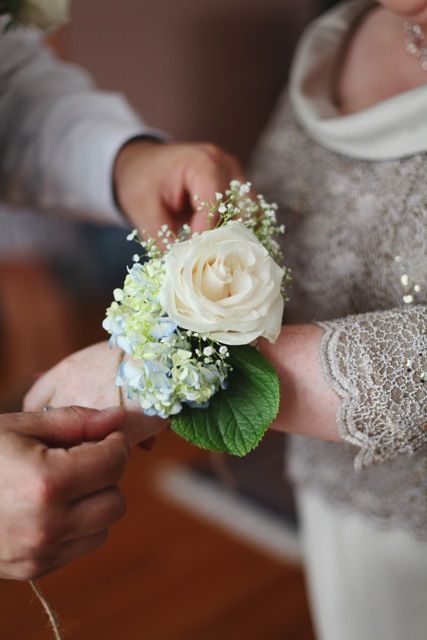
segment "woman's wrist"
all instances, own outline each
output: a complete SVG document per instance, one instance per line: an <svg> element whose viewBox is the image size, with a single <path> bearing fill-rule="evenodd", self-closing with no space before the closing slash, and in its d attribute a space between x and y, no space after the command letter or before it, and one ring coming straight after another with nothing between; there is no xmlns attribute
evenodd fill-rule
<svg viewBox="0 0 427 640"><path fill-rule="evenodd" d="M322 373L319 354L320 348L320 342L323 332L321 328L313 324L284 326L276 343L271 344L264 340L260 341L260 351L272 364L278 373L281 384L281 404L278 419L273 423L272 428L283 431L328 440L340 440L336 420L336 416L340 401L337 395L327 384Z"/></svg>

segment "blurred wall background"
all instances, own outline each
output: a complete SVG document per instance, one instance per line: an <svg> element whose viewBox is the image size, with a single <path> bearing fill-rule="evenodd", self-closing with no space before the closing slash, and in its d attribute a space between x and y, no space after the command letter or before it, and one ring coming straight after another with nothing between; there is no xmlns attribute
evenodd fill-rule
<svg viewBox="0 0 427 640"><path fill-rule="evenodd" d="M86 67L103 88L123 91L149 123L166 130L179 139L211 139L246 159L257 135L264 125L274 102L285 82L291 54L299 33L318 7L315 0L178 0L90 0L73 0L73 20L62 36L62 49L64 56Z"/></svg>

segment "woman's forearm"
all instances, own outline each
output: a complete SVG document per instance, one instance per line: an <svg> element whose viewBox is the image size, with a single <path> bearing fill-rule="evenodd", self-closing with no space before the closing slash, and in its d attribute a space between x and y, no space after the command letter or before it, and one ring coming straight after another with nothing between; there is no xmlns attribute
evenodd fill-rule
<svg viewBox="0 0 427 640"><path fill-rule="evenodd" d="M340 441L337 427L336 416L340 401L337 395L326 383L322 374L319 353L319 345L323 330L315 325L291 325L283 327L280 337L274 345L262 340L260 344L260 350L263 354L272 363L279 375L281 386L281 403L279 415L272 428L291 433L328 440Z"/></svg>

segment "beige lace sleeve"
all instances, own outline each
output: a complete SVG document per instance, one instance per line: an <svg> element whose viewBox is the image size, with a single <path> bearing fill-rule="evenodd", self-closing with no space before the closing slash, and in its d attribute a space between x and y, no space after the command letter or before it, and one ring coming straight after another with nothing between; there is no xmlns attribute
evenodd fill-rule
<svg viewBox="0 0 427 640"><path fill-rule="evenodd" d="M427 440L427 306L415 306L410 308L368 313L337 320L318 323L325 331L321 341L320 353L323 372L329 384L342 399L337 417L339 431L345 441L359 447L359 451L355 459L355 469L358 470L373 463L381 463L399 454L414 454Z"/></svg>

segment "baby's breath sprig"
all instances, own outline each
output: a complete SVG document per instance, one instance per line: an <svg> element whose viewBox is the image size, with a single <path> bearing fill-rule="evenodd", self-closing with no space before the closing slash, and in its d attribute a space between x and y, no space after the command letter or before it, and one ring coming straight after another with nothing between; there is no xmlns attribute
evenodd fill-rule
<svg viewBox="0 0 427 640"><path fill-rule="evenodd" d="M253 198L251 194L252 186L250 182L242 183L234 179L224 194L217 191L214 202L201 201L196 195L195 199L198 203L197 211L206 213L208 221L212 223L216 219L216 227L223 226L235 222L240 222L250 229L276 262L283 263L283 256L278 239L285 231L284 225L277 222L277 204L267 202L263 196L259 195Z"/></svg>
<svg viewBox="0 0 427 640"><path fill-rule="evenodd" d="M127 235L127 241L135 241L142 247L144 255L149 259L157 260L162 258L162 252L155 239L147 235L146 238L141 238L137 230L135 229ZM133 255L133 262L138 262L138 254Z"/></svg>
<svg viewBox="0 0 427 640"><path fill-rule="evenodd" d="M137 242L143 250L143 255L150 260L161 260L172 246L177 243L187 240L197 234L192 233L190 226L184 223L176 235L167 224L163 224L159 230L156 237L151 236L144 230L142 238L136 229L132 230L127 236L127 240ZM139 262L142 256L136 253L133 257L133 262Z"/></svg>
<svg viewBox="0 0 427 640"><path fill-rule="evenodd" d="M195 357L203 360L204 365L215 365L224 377L232 370L231 365L227 362L229 358L230 354L228 347L208 337L199 334L190 330L186 332L186 334L190 341L192 351Z"/></svg>
<svg viewBox="0 0 427 640"><path fill-rule="evenodd" d="M130 232L127 237L127 241L135 241L142 247L144 256L151 260L161 260L172 244L182 241L181 236L175 235L166 223L159 230L156 238L151 236L145 231L143 233L143 237L141 237L136 229ZM133 257L133 262L139 262L141 256L136 253Z"/></svg>

